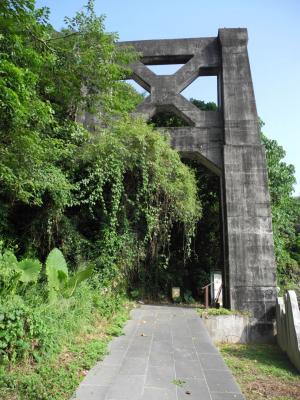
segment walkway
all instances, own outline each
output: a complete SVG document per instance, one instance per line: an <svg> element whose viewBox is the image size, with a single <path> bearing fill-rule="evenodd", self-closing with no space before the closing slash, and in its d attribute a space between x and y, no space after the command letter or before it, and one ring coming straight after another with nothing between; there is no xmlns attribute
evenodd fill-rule
<svg viewBox="0 0 300 400"><path fill-rule="evenodd" d="M132 311L132 319L128 321L124 330L125 335L113 340L110 346L110 354L90 371L78 389L74 398L78 400L189 400L244 400L240 390L218 351L212 342L201 320L194 309L166 306L149 306L145 305Z"/></svg>

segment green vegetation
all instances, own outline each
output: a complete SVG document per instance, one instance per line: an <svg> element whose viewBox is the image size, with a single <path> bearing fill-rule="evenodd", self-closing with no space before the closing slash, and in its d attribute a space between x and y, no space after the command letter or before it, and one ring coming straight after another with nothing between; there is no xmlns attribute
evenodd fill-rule
<svg viewBox="0 0 300 400"><path fill-rule="evenodd" d="M182 387L182 386L187 382L181 379L174 379L172 382L174 385Z"/></svg>
<svg viewBox="0 0 300 400"><path fill-rule="evenodd" d="M172 225L176 222L184 226L186 242L183 247L188 248L194 229L195 223L199 217L201 209L198 201L194 174L180 160L179 155L170 148L167 138L154 130L142 121L135 121L129 118L115 125L110 131L102 134L92 148L88 147L82 156L88 158L87 164L78 164L78 174L84 173L84 178L78 183L79 191L76 219L80 224L84 218L89 225L84 227L86 239L88 237L96 267L100 272L102 281L112 281L116 284L127 281L130 288L134 289L141 283L141 290L151 287L151 293L156 294L162 291L168 291L170 283L163 273L168 264L166 254ZM145 263L150 267L144 268ZM89 163L90 158L94 163Z"/></svg>
<svg viewBox="0 0 300 400"><path fill-rule="evenodd" d="M230 368L235 376L247 400L261 400L265 399L272 400L298 400L300 391L300 380L299 375L290 362L285 354L275 345L244 345L222 344L219 348L227 364Z"/></svg>
<svg viewBox="0 0 300 400"><path fill-rule="evenodd" d="M277 273L278 283L282 290L289 289L299 290L300 274L300 198L293 197L293 184L295 183L294 166L285 163L284 158L286 154L283 148L275 140L271 140L262 134L262 140L266 150L270 194L271 198L272 214L273 230L277 268Z"/></svg>
<svg viewBox="0 0 300 400"><path fill-rule="evenodd" d="M0 13L2 34L0 43L3 63L0 73L2 77L1 102L6 119L2 120L0 142L0 201L0 234L7 248L13 248L18 257L38 257L43 261L53 247L59 247L74 270L92 260L104 286L124 284L134 289L138 281L143 289L151 286L153 294L170 289L170 279L162 274L168 264L167 250L172 226L177 222L184 231L183 247L187 256L196 223L202 213L198 199L195 176L192 170L182 163L178 154L170 148L168 137L161 134L141 120L129 116L128 112L135 107L140 98L122 79L126 78L128 62L137 56L130 51L114 45L117 36L105 33L102 17L95 16L92 0L87 3L86 10L66 20L67 27L58 33L47 23L48 10L34 10L34 0L24 0L16 3L9 1L1 3ZM88 130L79 122L87 118L98 123L87 123Z"/></svg>
<svg viewBox="0 0 300 400"><path fill-rule="evenodd" d="M231 315L247 315L247 313L245 313L235 310L229 310L221 307L219 308L207 308L209 309L202 308L198 308L197 311L202 318L206 318L210 316L214 316Z"/></svg>
<svg viewBox="0 0 300 400"><path fill-rule="evenodd" d="M48 22L49 9L35 9L35 0L5 0L0 3L0 109L2 117L0 124L0 340L0 397L7 400L12 398L45 400L69 398L87 369L103 356L110 335L119 335L126 311L126 293L136 290L144 297L150 291L153 296L169 291L171 276L165 273L168 267L168 250L172 226L176 223L185 231L181 246L188 258L196 222L201 215L201 204L198 199L195 174L170 147L168 138L140 119L129 115L142 98L125 81L128 63L138 57L133 51L115 46L117 35L105 33L104 18L95 16L92 0L73 18L66 18L66 27L57 33Z"/></svg>
<svg viewBox="0 0 300 400"><path fill-rule="evenodd" d="M5 400L17 399L32 400L65 400L69 399L89 369L107 353L107 345L112 336L117 336L121 334L123 325L128 318L129 304L123 297L115 293L104 293L95 287L98 282L93 282L81 284L72 299L58 301L46 306L41 299L32 298L30 306L26 306L27 315L22 314L24 304L21 309L19 304L15 304L15 310L9 310L10 327L19 325L18 332L21 324L30 322L30 332L24 332L18 338L18 359L3 362L0 371L0 399ZM14 355L10 348L9 356ZM4 343L2 336L0 344Z"/></svg>
<svg viewBox="0 0 300 400"><path fill-rule="evenodd" d="M168 134L157 131L155 126L181 126L187 123L175 115L159 115L150 124L129 114L142 99L124 80L128 75L128 64L139 57L132 50L116 46L117 35L105 32L104 17L95 15L93 1L89 0L84 10L65 20L65 28L58 32L49 24L48 8L36 9L34 0L3 0L0 4L0 253L0 397L8 400L13 398L46 400L68 398L88 367L103 356L109 336L119 334L127 309L126 296L164 298L169 295L171 286L181 286L183 295L181 300L190 303L201 298L200 287L207 283L210 267L222 267L219 209L219 180L203 167L190 160L181 160L179 154L171 149ZM285 285L294 285L299 279L299 241L300 223L299 200L291 199L294 169L281 161L285 153L278 144L263 137L267 150L276 250L280 280ZM216 110L216 104L192 100L194 105L205 111Z"/></svg>
<svg viewBox="0 0 300 400"><path fill-rule="evenodd" d="M97 275L92 275L93 270L91 266L70 274L65 259L60 251L55 248L49 253L46 262L46 267L42 269L42 265L37 259L25 259L18 262L14 254L7 250L0 254L0 277L1 287L0 316L0 398L10 400L12 395L22 399L68 399L76 388L86 369L90 367L105 354L108 340L112 336L121 334L123 324L128 316L128 303L123 295L102 285Z"/></svg>
<svg viewBox="0 0 300 400"><path fill-rule="evenodd" d="M43 261L51 249L58 247L66 257L71 269L77 269L92 262L104 285L123 285L129 292L138 290L140 296L148 296L147 287L157 297L168 294L172 285L177 285L192 293L191 297L198 299L202 296L198 288L207 283L210 268L222 267L222 258L219 215L219 182L205 168L190 160L181 161L177 153L170 149L168 137L157 132L153 125L180 125L178 118L163 115L150 126L128 114L142 99L123 79L127 77L127 63L138 57L131 50L115 46L116 35L105 33L104 18L95 16L92 1L73 18L66 18L66 27L59 33L48 24L48 9L35 10L34 0L22 0L15 2L7 0L0 5L1 30L0 35L1 60L0 69L1 83L0 104L3 117L0 128L0 235L6 248L13 249L19 259L36 257ZM276 251L281 284L297 283L299 268L297 259L299 239L294 227L299 216L299 203L293 202L293 216L287 213L292 202L293 168L282 163L283 151L275 142L264 138L267 150L272 201ZM216 104L190 99L194 105L205 111L216 110Z"/></svg>

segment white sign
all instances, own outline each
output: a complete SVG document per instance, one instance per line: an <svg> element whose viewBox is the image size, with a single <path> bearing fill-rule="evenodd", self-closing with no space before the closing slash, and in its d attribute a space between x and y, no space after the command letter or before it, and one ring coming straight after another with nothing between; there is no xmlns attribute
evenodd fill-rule
<svg viewBox="0 0 300 400"><path fill-rule="evenodd" d="M221 307L223 306L222 289L221 290L222 282L222 272L220 271L212 271L211 274L211 283L212 281L211 290L211 298L213 303L216 299L218 303L219 303ZM217 298L218 295L218 300Z"/></svg>

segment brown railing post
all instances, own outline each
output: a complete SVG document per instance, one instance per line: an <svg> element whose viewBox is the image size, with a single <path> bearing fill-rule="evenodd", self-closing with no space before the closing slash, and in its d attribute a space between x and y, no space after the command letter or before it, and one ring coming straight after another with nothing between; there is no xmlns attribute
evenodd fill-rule
<svg viewBox="0 0 300 400"><path fill-rule="evenodd" d="M205 308L208 308L209 306L209 301L208 290L208 286L206 286L205 289Z"/></svg>
<svg viewBox="0 0 300 400"><path fill-rule="evenodd" d="M209 283L209 284L201 288L206 292L204 292L205 296L204 295L205 299L205 308L209 308L209 288L212 284L213 283Z"/></svg>

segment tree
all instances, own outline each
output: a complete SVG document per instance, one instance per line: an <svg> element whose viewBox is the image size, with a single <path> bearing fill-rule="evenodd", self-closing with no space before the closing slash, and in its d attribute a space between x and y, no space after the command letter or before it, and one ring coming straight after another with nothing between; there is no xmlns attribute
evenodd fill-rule
<svg viewBox="0 0 300 400"><path fill-rule="evenodd" d="M0 68L0 109L2 117L0 124L0 213L1 217L0 234L9 242L19 242L22 252L32 243L34 249L42 244L41 253L45 255L53 244L54 227L62 216L65 208L71 205L74 186L72 174L72 166L81 145L90 140L89 134L81 125L76 123L76 114L80 107L86 107L89 112L101 105L104 112L111 117L115 113L122 112L131 107L137 97L131 92L125 90L125 85L118 80L124 77L125 64L133 57L132 53L118 49L114 44L115 36L104 32L103 17L96 17L91 0L87 6L85 12L78 13L75 18L67 20L68 27L61 32L57 32L48 24L48 9L36 10L34 0L8 0L0 3L0 49L1 53Z"/></svg>
<svg viewBox="0 0 300 400"><path fill-rule="evenodd" d="M282 146L279 145L276 140L269 139L262 133L262 141L265 147L266 153L268 174L269 188L271 200L272 215L273 233L277 266L277 275L279 285L286 286L289 282L296 283L300 280L300 268L296 253L298 236L296 225L299 220L300 214L299 200L293 198L293 186L296 181L294 173L295 173L294 166L285 162L284 158L286 154Z"/></svg>
<svg viewBox="0 0 300 400"><path fill-rule="evenodd" d="M117 36L105 32L103 16L95 16L93 1L88 1L87 6L73 18L66 18L66 28L57 33L48 22L48 11L35 9L34 0L8 0L0 4L0 42L2 57L0 63L0 107L3 117L0 123L0 186L1 214L0 233L9 247L17 245L18 255L33 253L44 259L51 248L59 246L73 266L87 259L94 259L101 278L107 285L122 281L119 276L137 279L143 274L156 281L172 224L177 221L185 226L186 238L190 238L201 209L197 196L195 177L192 171L181 162L177 153L171 149L168 139L141 120L129 116L128 112L136 106L141 97L122 81L126 76L128 63L138 56L130 50L115 45ZM83 114L93 122L84 126L81 122ZM143 267L146 261L151 267L149 275Z"/></svg>
<svg viewBox="0 0 300 400"><path fill-rule="evenodd" d="M35 12L33 0L17 1L3 1L0 6L0 24L1 28L0 41L1 58L0 63L0 110L1 114L0 131L0 144L1 214L5 214L8 206L20 201L29 204L41 205L43 193L47 192L59 202L67 204L70 184L62 173L56 161L64 152L59 141L50 140L48 132L54 121L52 108L49 103L41 98L39 92L39 83L43 70L44 65L51 61L51 56L43 42L46 27L42 21L43 11Z"/></svg>

